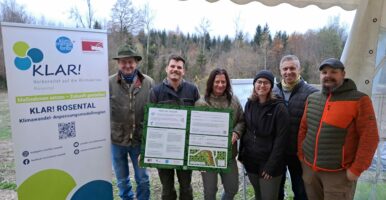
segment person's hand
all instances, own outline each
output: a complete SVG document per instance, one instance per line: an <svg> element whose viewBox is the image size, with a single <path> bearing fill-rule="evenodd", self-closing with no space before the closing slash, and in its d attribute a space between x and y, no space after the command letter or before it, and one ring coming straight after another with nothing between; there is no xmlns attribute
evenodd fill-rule
<svg viewBox="0 0 386 200"><path fill-rule="evenodd" d="M347 179L350 181L354 181L358 180L359 176L357 176L354 174L348 169L349 170L346 170Z"/></svg>
<svg viewBox="0 0 386 200"><path fill-rule="evenodd" d="M272 178L272 176L267 173L264 171L263 170L262 175L263 179L268 180Z"/></svg>
<svg viewBox="0 0 386 200"><path fill-rule="evenodd" d="M232 146L239 138L238 134L235 132L233 132L232 135Z"/></svg>

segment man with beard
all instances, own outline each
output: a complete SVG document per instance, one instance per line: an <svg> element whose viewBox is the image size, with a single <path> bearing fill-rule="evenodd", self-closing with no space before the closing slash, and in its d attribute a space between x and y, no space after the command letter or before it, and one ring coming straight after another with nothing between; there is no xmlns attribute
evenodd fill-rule
<svg viewBox="0 0 386 200"><path fill-rule="evenodd" d="M357 180L361 173L369 167L378 144L379 139L375 116L371 100L367 95L357 90L355 84L351 79L345 78L344 65L338 59L331 58L323 61L319 68L322 87L322 92L314 93L308 97L305 110L302 119L298 139L298 154L299 158L302 163L303 173L303 178L308 199L317 200L321 200L325 199L332 200L353 199Z"/></svg>
<svg viewBox="0 0 386 200"><path fill-rule="evenodd" d="M171 55L168 60L168 64L165 69L167 76L162 83L153 88L150 95L150 102L160 104L168 104L188 106L194 106L195 103L200 97L197 87L193 84L186 81L183 78L185 71L184 65L186 61L181 56L175 55ZM179 199L184 200L189 200L193 199L193 195L191 183L192 171L190 170L159 169L158 171L162 187L162 200L173 200L178 199L174 185L174 177L176 172L180 186Z"/></svg>

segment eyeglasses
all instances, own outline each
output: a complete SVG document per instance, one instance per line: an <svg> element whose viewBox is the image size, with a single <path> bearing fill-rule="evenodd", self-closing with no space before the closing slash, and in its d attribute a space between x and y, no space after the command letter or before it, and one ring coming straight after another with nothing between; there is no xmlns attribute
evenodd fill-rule
<svg viewBox="0 0 386 200"><path fill-rule="evenodd" d="M260 80L256 81L256 84L259 85L268 85L272 84L268 81L258 81Z"/></svg>

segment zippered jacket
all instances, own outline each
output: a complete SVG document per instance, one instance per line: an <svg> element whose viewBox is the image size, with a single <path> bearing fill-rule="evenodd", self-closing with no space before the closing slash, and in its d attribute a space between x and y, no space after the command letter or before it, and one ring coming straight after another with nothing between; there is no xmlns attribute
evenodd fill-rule
<svg viewBox="0 0 386 200"><path fill-rule="evenodd" d="M350 79L345 79L343 85L329 93L324 91L311 94L308 98L302 119L298 139L298 155L300 160L303 161L315 171L326 171L333 172L347 169L358 176L370 166L371 162L379 141L378 131L374 112L371 100L367 95L361 92L357 91L355 83Z"/></svg>
<svg viewBox="0 0 386 200"><path fill-rule="evenodd" d="M139 71L135 80L130 89L119 73L112 75L109 80L110 98L110 112L111 120L110 118L111 130L111 139L112 143L123 146L132 145L140 145L142 136L143 123L144 117L144 107L149 101L149 97L151 89L154 84L153 79L146 75L141 73Z"/></svg>
<svg viewBox="0 0 386 200"><path fill-rule="evenodd" d="M167 104L187 106L194 106L195 103L200 97L198 90L198 89L195 85L184 80L182 80L182 82L176 92L173 88L168 82L165 78L164 81L153 88L150 95L150 102L152 103L163 104Z"/></svg>
<svg viewBox="0 0 386 200"><path fill-rule="evenodd" d="M245 111L244 115L246 127L246 131L244 135L242 135L239 152L238 160L242 162L247 172L256 174L260 174L264 171L274 177L282 175L284 168L284 154L287 146L289 118L287 110L282 99L273 99L261 104L257 101L248 100L245 106Z"/></svg>

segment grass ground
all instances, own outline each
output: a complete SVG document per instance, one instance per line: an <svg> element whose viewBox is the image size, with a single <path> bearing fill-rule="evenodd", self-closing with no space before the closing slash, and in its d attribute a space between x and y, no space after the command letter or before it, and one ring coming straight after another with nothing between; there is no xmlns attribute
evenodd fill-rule
<svg viewBox="0 0 386 200"><path fill-rule="evenodd" d="M15 178L15 163L14 165L12 146L11 140L10 119L8 105L8 100L5 92L0 92L0 199L8 200L9 199L16 199L16 195L14 191L16 189Z"/></svg>
<svg viewBox="0 0 386 200"><path fill-rule="evenodd" d="M157 170L153 168L152 167L149 171L151 179L150 183L151 191L151 195L152 199L161 199L161 184L159 179L158 176ZM194 171L192 176L192 180L193 194L195 200L202 200L204 199L203 194L202 181L201 177L200 172L196 171ZM254 195L253 187L249 184L247 184L246 195L246 199L253 199ZM243 200L243 191L241 190L242 186L242 177L240 177L240 182L239 193L235 196L235 200ZM113 179L113 188L114 200L119 200L118 194L118 190L115 186L116 184L116 180L114 177ZM221 193L223 189L219 181L217 197L217 199L221 199ZM287 184L288 188L288 195L286 199L288 200L293 199L293 195L292 192L289 192L290 188ZM136 185L134 180L132 176L131 179L131 183L135 189ZM178 193L178 185L176 182L175 187ZM177 177L175 177L175 180L177 180Z"/></svg>
<svg viewBox="0 0 386 200"><path fill-rule="evenodd" d="M386 199L386 183L380 183L374 184L363 182L358 182L356 192L354 200L373 199L382 200Z"/></svg>
<svg viewBox="0 0 386 200"><path fill-rule="evenodd" d="M0 140L6 140L10 139L11 134L10 125L10 118L9 113L8 100L5 92L0 92Z"/></svg>

